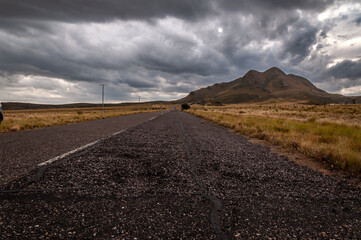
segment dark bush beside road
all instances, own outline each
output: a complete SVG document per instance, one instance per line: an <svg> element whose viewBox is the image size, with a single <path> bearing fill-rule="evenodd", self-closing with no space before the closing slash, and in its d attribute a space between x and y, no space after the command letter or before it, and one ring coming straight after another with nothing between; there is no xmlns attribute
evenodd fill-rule
<svg viewBox="0 0 361 240"><path fill-rule="evenodd" d="M183 103L181 106L182 110L186 110L190 109L190 105L186 103Z"/></svg>
<svg viewBox="0 0 361 240"><path fill-rule="evenodd" d="M3 115L1 102L0 104L0 124L3 120Z"/></svg>

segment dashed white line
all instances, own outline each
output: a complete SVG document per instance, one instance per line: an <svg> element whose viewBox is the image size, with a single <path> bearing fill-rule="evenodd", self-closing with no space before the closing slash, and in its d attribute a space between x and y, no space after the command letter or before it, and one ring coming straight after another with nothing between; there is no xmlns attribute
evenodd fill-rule
<svg viewBox="0 0 361 240"><path fill-rule="evenodd" d="M147 120L149 121L153 120L165 114L166 113L168 112L165 112L157 116L153 117Z"/></svg>
<svg viewBox="0 0 361 240"><path fill-rule="evenodd" d="M65 157L71 154L84 149L93 145L99 142L101 140L96 141L91 143L90 143L78 148L63 154L46 161L42 163L38 164L39 167L49 164Z"/></svg>
<svg viewBox="0 0 361 240"><path fill-rule="evenodd" d="M37 165L40 166L38 167L44 166L59 160L68 156L69 155L82 150L86 148L90 147L103 140L107 138L103 138L85 145L73 150L58 156L48 160ZM151 118L147 121L150 121L160 116L161 116L166 113L166 112ZM114 136L121 133L125 131L126 130L122 130L110 135L113 136Z"/></svg>
<svg viewBox="0 0 361 240"><path fill-rule="evenodd" d="M112 136L114 136L119 134L125 131L126 130L123 130L119 131L113 134Z"/></svg>
<svg viewBox="0 0 361 240"><path fill-rule="evenodd" d="M37 165L40 166L38 167L44 166L59 160L68 156L70 156L69 155L82 150L86 148L90 147L107 138L103 138L85 145L73 150L58 156L48 160ZM121 133L125 131L126 130L121 130L123 131L119 131L111 135L112 136L114 136Z"/></svg>

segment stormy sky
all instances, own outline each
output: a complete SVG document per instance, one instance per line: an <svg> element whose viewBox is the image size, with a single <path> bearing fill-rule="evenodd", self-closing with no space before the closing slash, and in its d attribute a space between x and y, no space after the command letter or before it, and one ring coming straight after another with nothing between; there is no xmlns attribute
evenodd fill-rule
<svg viewBox="0 0 361 240"><path fill-rule="evenodd" d="M58 0L0 0L0 102L10 101L42 103L101 102L101 84L105 84L105 102L138 101L138 95L142 101L161 100L174 100L186 96L190 91L219 82L230 81L242 76L249 70L264 71L276 65L285 72L304 76L317 86L329 92L347 95L361 95L361 1L313 0L293 1L285 0L251 1L227 0Z"/></svg>

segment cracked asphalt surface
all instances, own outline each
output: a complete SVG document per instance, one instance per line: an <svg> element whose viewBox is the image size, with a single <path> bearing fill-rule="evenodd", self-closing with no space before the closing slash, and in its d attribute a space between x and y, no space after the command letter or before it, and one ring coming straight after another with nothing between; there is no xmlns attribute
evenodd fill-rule
<svg viewBox="0 0 361 240"><path fill-rule="evenodd" d="M274 154L266 147L250 143L244 138L221 127L209 123L184 112L171 111L150 121L129 129L122 133L107 139L89 148L44 167L35 169L25 176L0 186L0 239L136 239L265 239L269 238L286 239L361 239L361 190L344 180L336 179L295 164L285 157Z"/></svg>

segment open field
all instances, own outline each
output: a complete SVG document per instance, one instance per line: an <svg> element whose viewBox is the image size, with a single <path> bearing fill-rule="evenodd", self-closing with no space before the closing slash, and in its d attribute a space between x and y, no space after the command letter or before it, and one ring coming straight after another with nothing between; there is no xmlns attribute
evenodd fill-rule
<svg viewBox="0 0 361 240"><path fill-rule="evenodd" d="M189 112L218 124L235 130L235 131L248 136L265 140L273 144L281 146L288 150L297 151L323 162L329 163L330 167L342 169L352 173L361 174L361 105L331 105L319 106L296 104L259 105L251 104L246 105L234 104L236 105L216 106L205 106L193 105Z"/></svg>
<svg viewBox="0 0 361 240"><path fill-rule="evenodd" d="M54 126L87 121L121 116L133 114L164 110L170 107L169 105L157 104L138 104L134 105L110 107L105 107L104 110L100 107L82 108L67 108L45 109L19 110L4 110L4 120L0 125L0 133L10 132L45 127Z"/></svg>

